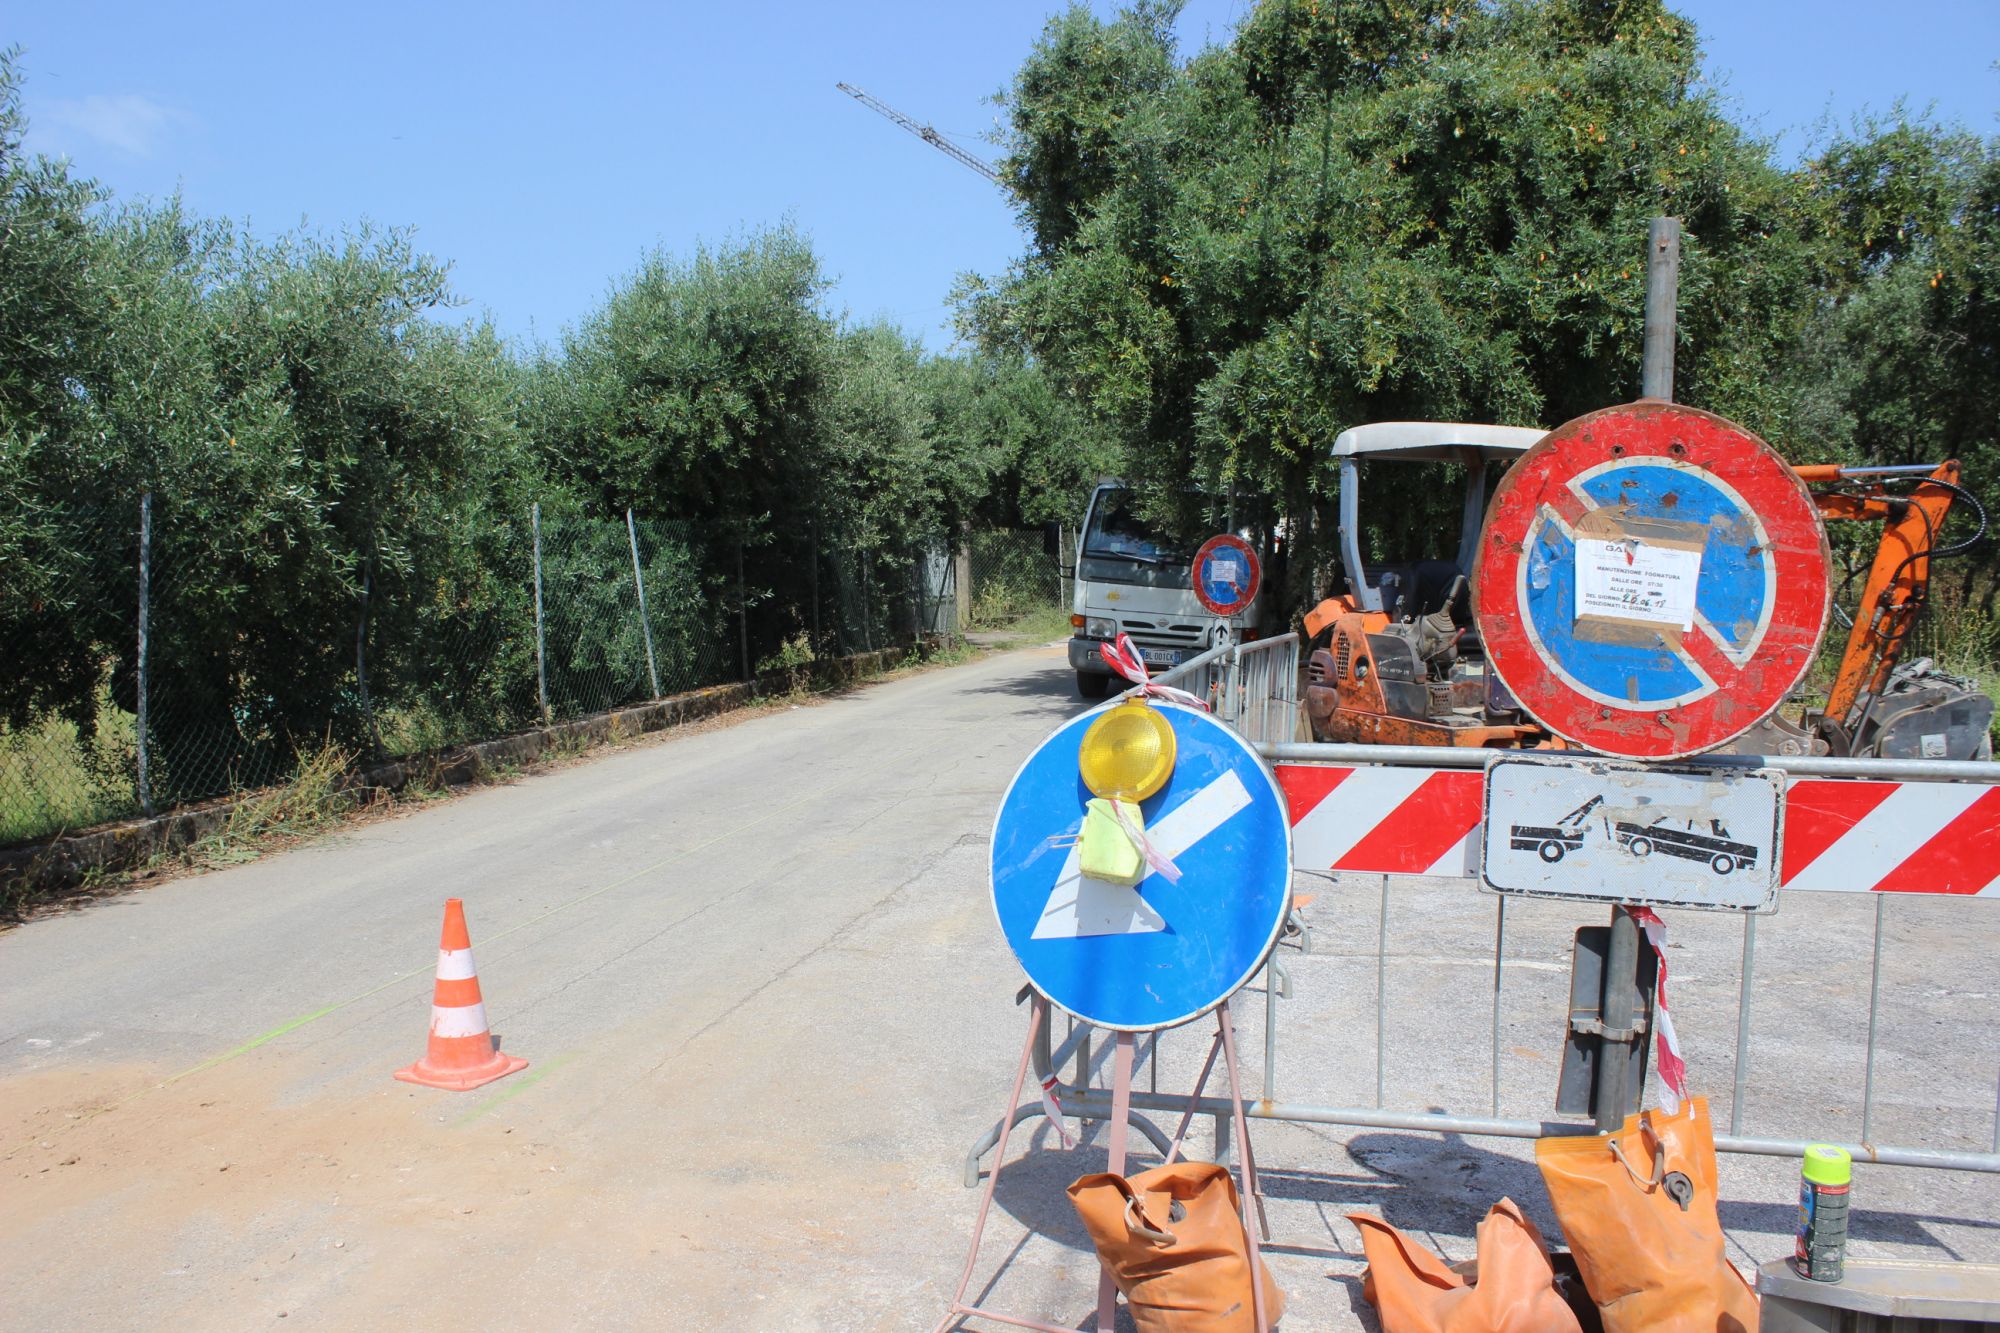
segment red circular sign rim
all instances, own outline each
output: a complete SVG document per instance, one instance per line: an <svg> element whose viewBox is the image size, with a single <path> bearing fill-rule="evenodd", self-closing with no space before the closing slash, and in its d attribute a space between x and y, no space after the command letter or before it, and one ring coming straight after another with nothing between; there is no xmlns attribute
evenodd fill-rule
<svg viewBox="0 0 2000 1333"><path fill-rule="evenodd" d="M1190 580L1194 594L1201 605L1215 615L1227 617L1239 614L1253 602L1261 584L1261 565L1254 551L1245 540L1233 534L1222 534L1210 539L1199 548L1190 566ZM1244 556L1249 573L1248 583L1240 601L1232 604L1211 600L1202 588L1201 570L1205 559L1218 549L1234 549Z"/></svg>
<svg viewBox="0 0 2000 1333"><path fill-rule="evenodd" d="M1643 401L1589 413L1558 428L1522 456L1498 486L1482 529L1472 582L1472 606L1489 665L1524 709L1557 736L1602 753L1637 759L1677 759L1711 750L1743 734L1774 711L1807 674L1824 637L1831 598L1829 550L1823 522L1806 486L1763 439L1725 417L1678 405ZM1518 595L1517 570L1549 489L1606 463L1652 458L1701 468L1752 507L1771 542L1775 567L1774 605L1767 629L1746 654L1737 679L1687 703L1619 708L1578 693L1532 639ZM1796 670L1770 671L1789 654ZM1773 681L1745 696L1740 686ZM1751 662L1765 665L1753 678Z"/></svg>

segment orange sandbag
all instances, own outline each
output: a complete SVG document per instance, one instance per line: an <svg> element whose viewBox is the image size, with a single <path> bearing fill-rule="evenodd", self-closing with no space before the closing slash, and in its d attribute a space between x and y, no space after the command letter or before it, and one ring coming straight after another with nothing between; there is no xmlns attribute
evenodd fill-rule
<svg viewBox="0 0 2000 1333"><path fill-rule="evenodd" d="M1538 1231L1509 1198L1495 1204L1477 1228L1477 1255L1472 1274L1464 1276L1379 1218L1361 1214L1348 1215L1360 1230L1368 1265L1363 1293L1378 1311L1384 1333L1581 1333L1580 1325L1557 1290L1547 1247Z"/></svg>
<svg viewBox="0 0 2000 1333"><path fill-rule="evenodd" d="M1067 1191L1106 1268L1126 1298L1133 1325L1141 1333L1262 1333L1282 1317L1285 1300L1259 1258L1258 1265L1265 1318L1263 1330L1256 1322L1248 1235L1236 1188L1226 1166L1178 1161L1127 1178L1109 1173L1081 1176Z"/></svg>
<svg viewBox="0 0 2000 1333"><path fill-rule="evenodd" d="M1674 1115L1652 1109L1627 1119L1620 1131L1606 1135L1538 1139L1537 1159L1557 1217L1585 1285L1601 1313L1606 1333L1754 1333L1760 1323L1758 1298L1726 1256L1717 1210L1717 1171L1711 1120L1705 1098L1692 1098Z"/></svg>

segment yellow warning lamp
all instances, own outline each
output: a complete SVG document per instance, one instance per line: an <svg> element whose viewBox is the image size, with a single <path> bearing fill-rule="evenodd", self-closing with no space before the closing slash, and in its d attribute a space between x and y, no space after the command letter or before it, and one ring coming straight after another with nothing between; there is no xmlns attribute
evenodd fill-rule
<svg viewBox="0 0 2000 1333"><path fill-rule="evenodd" d="M1115 705L1088 728L1079 747L1079 769L1085 785L1095 796L1141 802L1160 790L1171 775L1176 755L1175 735L1167 718L1153 707L1135 700Z"/></svg>
<svg viewBox="0 0 2000 1333"><path fill-rule="evenodd" d="M1176 758L1175 735L1167 718L1153 707L1135 700L1114 706L1087 729L1079 748L1079 770L1085 786L1092 792L1079 838L1082 874L1117 884L1134 885L1149 872L1141 841L1145 830L1139 803L1158 792L1171 776Z"/></svg>

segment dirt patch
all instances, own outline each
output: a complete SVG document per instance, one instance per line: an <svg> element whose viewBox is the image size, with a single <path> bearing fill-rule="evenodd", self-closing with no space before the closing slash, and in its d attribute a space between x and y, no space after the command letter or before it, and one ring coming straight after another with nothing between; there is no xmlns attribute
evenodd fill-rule
<svg viewBox="0 0 2000 1333"><path fill-rule="evenodd" d="M161 1086L158 1071L118 1068L30 1075L0 1082L0 1126L9 1150L0 1159L9 1205L0 1218L0 1248L23 1260L36 1253L70 1255L69 1262L47 1266L35 1300L50 1302L29 1325L56 1326L89 1311L122 1323L136 1316L131 1288L99 1286L97 1274L120 1271L140 1281L144 1313L171 1322L222 1299L254 1302L270 1316L363 1283L406 1238L432 1230L463 1230L482 1214L526 1213L575 1188L565 1176L572 1156L560 1146L499 1124L454 1127L437 1099L395 1083L359 1096L319 1095L299 1106L274 1103L267 1091L275 1073L269 1060L222 1067ZM406 1292L376 1293L400 1305Z"/></svg>
<svg viewBox="0 0 2000 1333"><path fill-rule="evenodd" d="M689 1133L679 1124L635 1160L631 1107L603 1127L512 1122L480 1110L489 1094L444 1095L400 1085L323 1087L294 1103L269 1093L312 1075L302 1059L265 1053L162 1085L160 1071L128 1067L25 1075L0 1082L0 1172L9 1206L0 1214L0 1256L10 1271L38 1273L28 1295L9 1298L19 1326L140 1325L223 1327L362 1327L411 1318L458 1327L527 1322L546 1326L819 1327L811 1308L832 1293L786 1272L800 1245L810 1244L819 1273L849 1272L847 1292L881 1279L869 1221L912 1185L900 1171L799 1171L798 1145L743 1132ZM745 1310L773 1311L770 1322L741 1323Z"/></svg>

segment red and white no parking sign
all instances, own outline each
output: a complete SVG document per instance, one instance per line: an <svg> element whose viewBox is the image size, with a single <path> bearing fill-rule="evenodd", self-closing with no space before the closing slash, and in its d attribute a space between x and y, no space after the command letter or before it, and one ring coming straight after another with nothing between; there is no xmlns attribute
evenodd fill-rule
<svg viewBox="0 0 2000 1333"><path fill-rule="evenodd" d="M1261 565L1255 552L1245 540L1232 534L1223 534L1210 539L1199 548L1191 565L1191 582L1194 593L1203 606L1216 616L1230 617L1242 613L1255 599L1261 580Z"/></svg>
<svg viewBox="0 0 2000 1333"><path fill-rule="evenodd" d="M1803 679L1821 640L1829 605L1829 556L1823 524L1804 484L1764 441L1726 419L1693 408L1647 400L1585 415L1553 431L1521 458L1495 492L1475 563L1472 606L1489 661L1524 709L1556 734L1602 753L1645 759L1682 758L1724 744L1768 716Z"/></svg>

